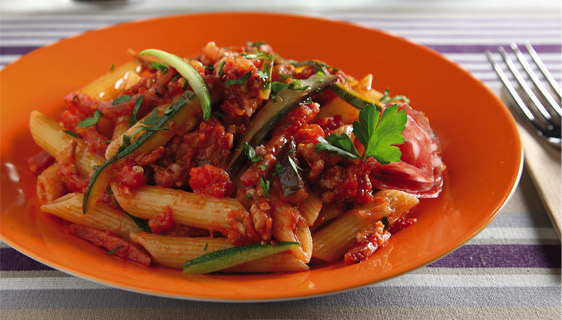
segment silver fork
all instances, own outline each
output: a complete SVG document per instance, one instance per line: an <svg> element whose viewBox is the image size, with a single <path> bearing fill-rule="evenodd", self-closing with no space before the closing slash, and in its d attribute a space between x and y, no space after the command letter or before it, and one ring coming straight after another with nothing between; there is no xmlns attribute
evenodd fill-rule
<svg viewBox="0 0 562 320"><path fill-rule="evenodd" d="M561 125L562 109L560 105L562 91L559 85L550 73L532 46L528 43L525 44L526 49L533 61L541 72L552 91L549 91L533 70L530 64L516 44L512 43L510 46L517 59L529 77L533 87L526 81L518 70L516 65L508 55L503 47L498 47L498 51L502 57L507 67L512 74L520 90L515 87L504 72L501 65L497 62L490 51L486 50L486 55L491 64L504 86L507 92L514 103L514 108L521 118L528 120L527 121L537 134L548 143L558 148L561 148Z"/></svg>

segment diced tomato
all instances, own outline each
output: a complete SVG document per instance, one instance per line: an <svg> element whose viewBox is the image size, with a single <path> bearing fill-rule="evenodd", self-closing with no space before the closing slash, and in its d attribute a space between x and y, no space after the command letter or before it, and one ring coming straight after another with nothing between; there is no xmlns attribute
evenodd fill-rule
<svg viewBox="0 0 562 320"><path fill-rule="evenodd" d="M174 225L173 214L171 207L166 207L165 211L152 218L148 220L148 224L152 232L158 234L165 233L170 231L174 229Z"/></svg>
<svg viewBox="0 0 562 320"><path fill-rule="evenodd" d="M403 218L401 217L396 220L393 223L390 227L388 231L392 234L394 234L405 228L410 226L416 223L418 219L414 218Z"/></svg>
<svg viewBox="0 0 562 320"><path fill-rule="evenodd" d="M391 233L386 230L381 222L377 222L377 223L374 229L359 233L356 236L355 242L345 255L344 260L349 264L358 263L368 258L378 249L386 244L391 235Z"/></svg>
<svg viewBox="0 0 562 320"><path fill-rule="evenodd" d="M47 151L42 150L28 159L28 166L31 171L35 174L39 174L40 173L47 168L56 161L55 160Z"/></svg>
<svg viewBox="0 0 562 320"><path fill-rule="evenodd" d="M145 266L151 266L151 256L143 250L140 246L127 241L115 234L109 231L104 231L91 227L74 224L70 225L70 232L74 235L90 242L99 247L102 247L111 252L111 255L132 261Z"/></svg>
<svg viewBox="0 0 562 320"><path fill-rule="evenodd" d="M206 166L192 168L190 171L190 177L189 184L192 189L196 193L217 197L234 196L236 190L235 187L226 171L220 168L215 167L211 165L204 165Z"/></svg>
<svg viewBox="0 0 562 320"><path fill-rule="evenodd" d="M139 166L124 165L118 173L117 177L119 182L123 185L132 188L137 188L146 185L146 179L143 168Z"/></svg>

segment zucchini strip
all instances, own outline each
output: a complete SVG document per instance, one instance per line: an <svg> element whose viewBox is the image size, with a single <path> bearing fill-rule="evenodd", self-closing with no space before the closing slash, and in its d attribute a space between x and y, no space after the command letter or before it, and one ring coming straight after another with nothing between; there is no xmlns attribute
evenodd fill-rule
<svg viewBox="0 0 562 320"><path fill-rule="evenodd" d="M335 83L328 89L331 91L343 100L350 104L352 106L362 111L366 106L370 104L375 105L378 111L381 113L382 109L378 101L372 101L366 97L365 97L358 92L350 88L348 88L339 83Z"/></svg>
<svg viewBox="0 0 562 320"><path fill-rule="evenodd" d="M202 274L209 273L225 269L255 260L278 253L296 248L300 246L300 244L296 242L276 242L276 245L258 243L224 249L208 253L194 259L187 261L183 266L183 273L196 274Z"/></svg>
<svg viewBox="0 0 562 320"><path fill-rule="evenodd" d="M327 88L335 81L337 77L333 75L314 75L303 81L301 87L296 89L294 88L286 87L279 91L274 99L270 99L260 111L253 118L245 134L240 140L228 168L231 174L235 176L239 173L245 162L245 158L241 157L244 143L248 143L254 147L263 141L263 140L288 113L298 106L300 102L305 100L312 95L321 91Z"/></svg>
<svg viewBox="0 0 562 320"><path fill-rule="evenodd" d="M148 54L160 59L174 68L185 78L199 99L203 113L203 121L208 120L211 114L211 102L209 90L204 80L198 72L194 68L181 58L173 54L157 49L145 49L139 53L139 56Z"/></svg>
<svg viewBox="0 0 562 320"><path fill-rule="evenodd" d="M266 100L270 98L271 91L272 75L273 68L274 64L274 59L270 56L272 55L268 55L267 58L264 59L262 71L266 78L264 81L264 85L263 86L260 90L260 98L264 100Z"/></svg>
<svg viewBox="0 0 562 320"><path fill-rule="evenodd" d="M199 103L198 99L190 100L194 97L193 92L189 91L178 98L151 127L147 127L140 137L133 142L114 156L107 160L100 166L95 168L95 171L91 177L84 193L83 206L83 213L86 213L105 191L110 182L111 174L111 170L114 166L116 162L128 156L134 152L142 153L150 151L161 145L165 144L173 135L176 129L181 128L186 121L189 115L188 108L196 107ZM173 128L169 128L173 119L174 124Z"/></svg>

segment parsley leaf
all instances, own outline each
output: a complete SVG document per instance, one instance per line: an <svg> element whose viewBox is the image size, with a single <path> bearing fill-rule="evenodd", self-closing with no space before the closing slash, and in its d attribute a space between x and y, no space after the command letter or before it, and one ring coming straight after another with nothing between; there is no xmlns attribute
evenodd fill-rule
<svg viewBox="0 0 562 320"><path fill-rule="evenodd" d="M122 145L118 148L118 153L119 153L127 148L131 143L131 137L127 136L128 135L123 135L122 141Z"/></svg>
<svg viewBox="0 0 562 320"><path fill-rule="evenodd" d="M150 68L152 69L156 69L161 70L164 74L168 71L169 67L167 65L154 61L153 62Z"/></svg>
<svg viewBox="0 0 562 320"><path fill-rule="evenodd" d="M342 135L332 134L326 137L326 139L319 137L316 139L320 142L314 146L314 152L319 152L324 150L336 152L340 156L352 159L361 158L357 151L350 138L347 134L343 133Z"/></svg>
<svg viewBox="0 0 562 320"><path fill-rule="evenodd" d="M268 165L264 164L262 165L258 165L258 166L260 169L265 171L267 169Z"/></svg>
<svg viewBox="0 0 562 320"><path fill-rule="evenodd" d="M392 105L385 110L379 118L379 113L374 105L368 104L359 114L359 121L354 121L353 126L353 131L358 140L365 146L365 151L362 159L364 160L368 157L372 157L382 164L400 161L401 154L400 149L395 145L399 145L404 142L404 138L402 134L406 126L407 116L404 110L398 111L397 105Z"/></svg>
<svg viewBox="0 0 562 320"><path fill-rule="evenodd" d="M359 121L353 121L353 132L356 137L365 147L365 151L362 157L359 154L349 136L344 133L340 135L332 134L326 137L326 139L319 137L317 139L320 143L316 144L314 148L315 152L319 152L324 150L336 152L341 156L352 159L356 159L360 158L364 161L367 157L372 157L382 164L386 164L392 162L399 162L401 157L400 149L395 145L401 145L404 141L404 137L402 134L406 126L407 116L404 110L398 111L397 105L390 105L379 117L379 113L374 105L368 104L359 114Z"/></svg>
<svg viewBox="0 0 562 320"><path fill-rule="evenodd" d="M118 249L119 245L118 243L114 248L107 252L106 255L111 255Z"/></svg>
<svg viewBox="0 0 562 320"><path fill-rule="evenodd" d="M268 74L260 70L257 70L257 73L260 79L265 82L268 81L269 77Z"/></svg>
<svg viewBox="0 0 562 320"><path fill-rule="evenodd" d="M409 98L406 97L402 95L398 95L391 98L389 95L390 94L389 89L386 89L385 88L383 97L380 99L380 103L384 104L393 102L401 100L409 104L410 102Z"/></svg>
<svg viewBox="0 0 562 320"><path fill-rule="evenodd" d="M257 156L255 149L248 143L246 141L243 145L243 149L244 153L247 157L252 163L256 163L263 159L263 156Z"/></svg>
<svg viewBox="0 0 562 320"><path fill-rule="evenodd" d="M224 85L228 86L236 84L244 84L248 81L252 74L252 71L248 71L248 72L244 74L241 78L234 79L230 79L226 81L225 81Z"/></svg>
<svg viewBox="0 0 562 320"><path fill-rule="evenodd" d="M152 125L157 122L158 118L158 111L155 107L152 112L150 116L147 118L141 121L144 124L148 125Z"/></svg>
<svg viewBox="0 0 562 320"><path fill-rule="evenodd" d="M73 137L78 138L78 134L70 130L63 130L63 132Z"/></svg>
<svg viewBox="0 0 562 320"><path fill-rule="evenodd" d="M281 163L277 162L274 167L273 176L278 176L284 173L285 172L285 168Z"/></svg>
<svg viewBox="0 0 562 320"><path fill-rule="evenodd" d="M248 46L253 47L259 47L259 46L267 44L266 42L253 42L249 41L245 44Z"/></svg>
<svg viewBox="0 0 562 320"><path fill-rule="evenodd" d="M269 199L269 193L270 181L268 180L264 180L262 175L260 178L260 185L263 191L266 198Z"/></svg>
<svg viewBox="0 0 562 320"><path fill-rule="evenodd" d="M132 113L130 117L129 124L130 127L134 125L137 121L138 123L137 114L139 109L141 105L144 98L144 97L145 96L141 95L136 99L134 108Z"/></svg>
<svg viewBox="0 0 562 320"><path fill-rule="evenodd" d="M274 93L278 93L280 91L284 88L288 86L288 84L281 82L277 81L273 81L271 85L271 89Z"/></svg>
<svg viewBox="0 0 562 320"><path fill-rule="evenodd" d="M128 95L123 95L117 98L112 101L112 105L115 105L126 102L132 99L132 97Z"/></svg>
<svg viewBox="0 0 562 320"><path fill-rule="evenodd" d="M96 110L93 116L85 119L81 121L77 124L77 127L88 127L96 125L99 120L101 116L101 112L98 110Z"/></svg>
<svg viewBox="0 0 562 320"><path fill-rule="evenodd" d="M219 76L221 76L225 73L223 73L223 68L225 64L225 60L223 60L220 65L218 73Z"/></svg>
<svg viewBox="0 0 562 320"><path fill-rule="evenodd" d="M133 220L133 221L143 232L152 233L147 221L145 220L132 215L126 212L125 212L127 216Z"/></svg>

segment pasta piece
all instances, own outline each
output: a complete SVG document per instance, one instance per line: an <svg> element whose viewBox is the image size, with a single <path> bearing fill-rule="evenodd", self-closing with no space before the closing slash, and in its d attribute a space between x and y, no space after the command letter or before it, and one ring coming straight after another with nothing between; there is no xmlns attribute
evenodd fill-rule
<svg viewBox="0 0 562 320"><path fill-rule="evenodd" d="M102 230L107 230L126 237L131 233L140 232L141 230L130 217L123 212L112 208L104 204L99 202L92 206L91 210L86 214L82 214L82 208L83 194L79 193L69 193L50 203L41 206L41 210L50 213L70 222L77 224L96 228Z"/></svg>
<svg viewBox="0 0 562 320"><path fill-rule="evenodd" d="M117 139L119 137L129 129L129 122L130 116L120 116L122 117L118 117L115 121L115 125L113 130L112 139L113 140Z"/></svg>
<svg viewBox="0 0 562 320"><path fill-rule="evenodd" d="M323 206L322 201L314 192L309 191L308 196L300 206L300 212L303 217L306 221L308 226L312 226L315 222L318 217L321 210Z"/></svg>
<svg viewBox="0 0 562 320"><path fill-rule="evenodd" d="M312 239L310 231L305 220L299 212L298 210L287 204L276 204L272 213L273 223L273 234L276 240L280 241L299 242L301 246L292 250L293 253L297 258L306 263L310 262L312 251Z"/></svg>
<svg viewBox="0 0 562 320"><path fill-rule="evenodd" d="M105 157L107 159L109 159L117 154L119 149L123 142L123 136L127 136L131 138L131 143L141 136L143 131L142 127L146 126L142 121L139 121L129 128L119 136L114 138L108 146L106 150ZM201 109L197 107L195 108L191 107L186 110L186 116L187 120L181 129L187 131L189 131L195 127L199 123L200 117ZM160 118L171 104L165 104L158 107L158 117ZM149 114L142 119L145 119L151 115Z"/></svg>
<svg viewBox="0 0 562 320"><path fill-rule="evenodd" d="M166 267L176 268L181 269L186 261L193 259L202 255L208 253L218 250L229 248L233 246L227 239L223 238L197 237L187 237L167 236L144 233L130 234L131 240L140 244L151 254L155 261ZM296 258L290 253L284 252L246 263L222 271L225 272L242 272L246 273L257 272L279 272L302 271L309 269L308 265Z"/></svg>
<svg viewBox="0 0 562 320"><path fill-rule="evenodd" d="M245 208L235 199L231 198L217 198L174 189L155 186L148 186L131 191L130 195L127 194L113 183L111 186L116 200L125 211L137 217L144 219L149 219L160 214L166 210L172 210L174 221L180 224L199 228L203 229L221 231L225 235L231 228L229 221L229 213L233 211L246 212Z"/></svg>
<svg viewBox="0 0 562 320"><path fill-rule="evenodd" d="M141 68L141 62L134 60L114 69L82 88L81 91L86 94L95 99L102 100L113 100L123 91L136 84L140 79L139 73Z"/></svg>
<svg viewBox="0 0 562 320"><path fill-rule="evenodd" d="M355 90L364 96L374 101L379 101L383 97L383 93L380 92L371 88L372 80L373 77L372 74L368 74L360 80L357 84L353 86L354 91Z"/></svg>
<svg viewBox="0 0 562 320"><path fill-rule="evenodd" d="M36 192L38 197L42 203L48 203L60 197L66 192L66 188L58 172L59 167L58 163L54 163L46 169L37 177Z"/></svg>
<svg viewBox="0 0 562 320"><path fill-rule="evenodd" d="M76 165L81 172L88 175L92 173L94 166L102 164L104 161L103 157L95 153L88 152L87 147L79 138L76 138L64 132L64 129L54 121L37 111L32 111L30 118L30 130L33 138L37 145L46 151L59 162L66 158L66 149L74 139L77 143L75 157Z"/></svg>
<svg viewBox="0 0 562 320"><path fill-rule="evenodd" d="M344 215L333 222L313 235L313 248L312 257L327 261L334 261L341 258L352 244L354 240L356 233L370 229L375 226L376 222L381 220L383 217L387 217L391 223L418 204L419 200L412 195L398 190L383 190L376 193L373 201L359 208L348 211Z"/></svg>

